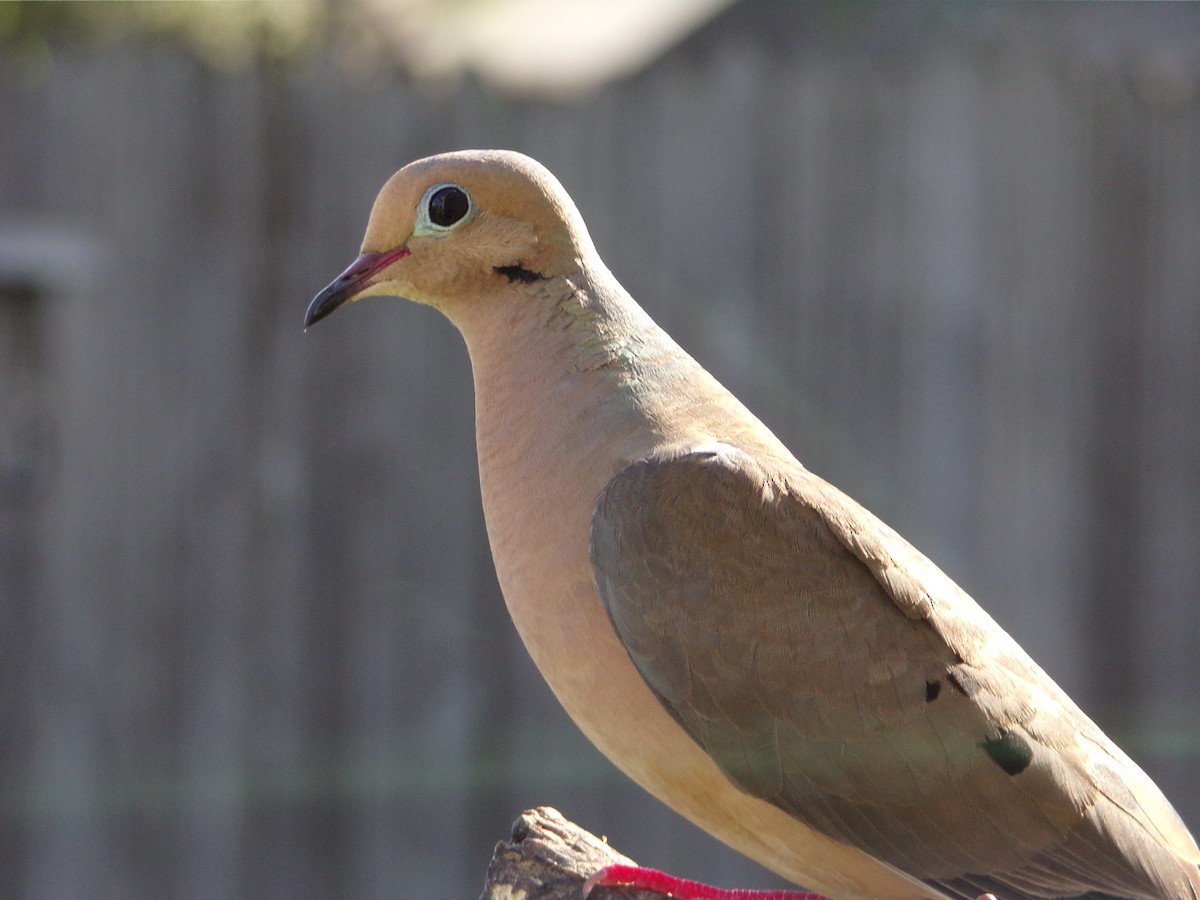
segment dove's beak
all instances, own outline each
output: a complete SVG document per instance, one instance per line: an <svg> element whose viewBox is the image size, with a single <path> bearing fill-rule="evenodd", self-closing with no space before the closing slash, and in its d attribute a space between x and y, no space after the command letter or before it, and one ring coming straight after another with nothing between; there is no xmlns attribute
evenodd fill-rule
<svg viewBox="0 0 1200 900"><path fill-rule="evenodd" d="M353 300L370 286L375 275L394 262L410 254L406 245L393 250L376 253L363 253L338 277L313 298L306 312L304 324L306 328L328 315L345 303Z"/></svg>

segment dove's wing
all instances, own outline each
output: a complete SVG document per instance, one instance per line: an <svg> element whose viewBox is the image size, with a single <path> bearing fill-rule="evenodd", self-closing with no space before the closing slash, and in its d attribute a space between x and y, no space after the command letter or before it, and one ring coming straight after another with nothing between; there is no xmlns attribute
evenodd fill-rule
<svg viewBox="0 0 1200 900"><path fill-rule="evenodd" d="M600 497L592 525L591 554L597 585L617 633L639 671L669 711L736 784L830 835L930 882L972 897L987 889L1008 896L1086 895L1196 897L1200 887L1196 846L1179 818L1151 782L964 592L873 515L795 463L763 462L727 445L712 445L636 462L617 474Z"/></svg>

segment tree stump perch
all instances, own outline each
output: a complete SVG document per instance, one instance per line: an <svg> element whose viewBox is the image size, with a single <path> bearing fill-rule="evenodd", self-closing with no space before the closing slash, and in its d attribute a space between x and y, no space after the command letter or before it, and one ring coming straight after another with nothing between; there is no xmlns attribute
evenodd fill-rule
<svg viewBox="0 0 1200 900"><path fill-rule="evenodd" d="M612 848L606 842L571 822L551 807L539 807L524 811L513 824L511 841L496 844L480 900L582 900L582 885L593 873L606 865L620 863L631 865L635 863ZM588 900L663 900L668 896L658 892L614 887L596 887L589 895Z"/></svg>

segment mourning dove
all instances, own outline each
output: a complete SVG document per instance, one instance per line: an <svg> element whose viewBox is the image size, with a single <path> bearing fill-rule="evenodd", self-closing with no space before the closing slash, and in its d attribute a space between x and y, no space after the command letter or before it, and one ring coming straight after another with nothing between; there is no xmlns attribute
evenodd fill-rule
<svg viewBox="0 0 1200 900"><path fill-rule="evenodd" d="M570 716L603 753L644 788L721 840L793 882L835 897L884 898L1115 896L1133 898L1198 898L1200 851L1184 824L1154 784L965 592L886 524L803 466L766 427L651 320L604 266L568 193L541 164L513 152L469 151L434 156L406 165L386 183L373 206L359 259L311 302L305 321L310 325L348 301L375 295L401 296L438 309L463 333L472 363L482 499L496 571L510 614L535 663Z"/></svg>

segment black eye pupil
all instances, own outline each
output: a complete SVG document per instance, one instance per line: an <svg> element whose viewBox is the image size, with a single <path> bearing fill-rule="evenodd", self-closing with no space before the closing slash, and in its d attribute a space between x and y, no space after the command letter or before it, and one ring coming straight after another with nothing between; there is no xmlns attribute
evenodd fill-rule
<svg viewBox="0 0 1200 900"><path fill-rule="evenodd" d="M429 199L428 208L429 219L433 224L443 227L449 227L463 218L469 210L470 202L466 193L458 187L448 186L436 191Z"/></svg>

